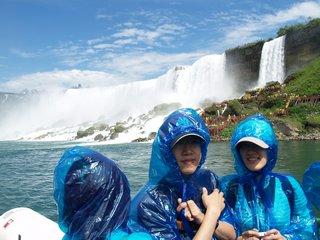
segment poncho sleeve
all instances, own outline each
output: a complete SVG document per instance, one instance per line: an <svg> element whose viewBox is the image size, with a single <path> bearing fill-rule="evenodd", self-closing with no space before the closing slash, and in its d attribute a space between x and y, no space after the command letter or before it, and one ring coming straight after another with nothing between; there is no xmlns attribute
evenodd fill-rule
<svg viewBox="0 0 320 240"><path fill-rule="evenodd" d="M144 197L139 204L137 209L139 222L146 230L152 234L155 239L163 240L167 239L176 240L180 239L180 235L176 223L177 216L175 206L172 205L173 202L178 200L174 198L175 194L171 193L165 193L158 190L150 190Z"/></svg>
<svg viewBox="0 0 320 240"><path fill-rule="evenodd" d="M292 209L290 226L288 226L286 230L282 231L282 235L289 240L307 239L311 239L318 240L318 229L315 217L312 211L311 207L303 190L301 186L297 180L292 177L287 176L292 186L294 195L293 196L293 204Z"/></svg>

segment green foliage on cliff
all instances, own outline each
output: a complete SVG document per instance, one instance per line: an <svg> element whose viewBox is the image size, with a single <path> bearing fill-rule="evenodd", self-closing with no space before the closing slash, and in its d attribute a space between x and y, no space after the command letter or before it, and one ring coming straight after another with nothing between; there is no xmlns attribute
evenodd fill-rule
<svg viewBox="0 0 320 240"><path fill-rule="evenodd" d="M94 134L95 129L94 127L90 127L84 130L78 130L76 138L77 139L89 136L93 134Z"/></svg>
<svg viewBox="0 0 320 240"><path fill-rule="evenodd" d="M295 105L289 108L289 116L295 119L296 119L304 124L305 124L308 119L315 122L318 120L320 120L320 106L316 105L308 104L298 104L300 105Z"/></svg>
<svg viewBox="0 0 320 240"><path fill-rule="evenodd" d="M231 111L232 114L236 116L242 115L241 114L242 110L243 112L243 107L240 102L236 99L229 101L229 107Z"/></svg>
<svg viewBox="0 0 320 240"><path fill-rule="evenodd" d="M287 85L285 88L285 92L288 93L296 94L301 95L307 95L307 96L320 94L320 57L316 59L302 71L293 74L293 75L289 76Z"/></svg>
<svg viewBox="0 0 320 240"><path fill-rule="evenodd" d="M279 37L288 34L288 33L293 31L305 29L316 26L320 24L320 18L316 18L311 20L306 24L301 24L301 23L293 25L287 26L284 27L279 29L277 33L277 37Z"/></svg>
<svg viewBox="0 0 320 240"><path fill-rule="evenodd" d="M236 50L241 49L251 48L257 45L263 45L265 42L265 40L257 40L257 41L249 43L239 46L237 46L237 47L226 50L225 52L232 51Z"/></svg>
<svg viewBox="0 0 320 240"><path fill-rule="evenodd" d="M286 26L284 27L279 29L277 33L277 37L278 37L288 34L290 32L303 29L305 28L305 25L303 24L297 24L295 25Z"/></svg>
<svg viewBox="0 0 320 240"><path fill-rule="evenodd" d="M213 106L208 106L210 107L206 108L206 112L211 115L218 115L218 113L219 107L218 107L214 105L211 105Z"/></svg>
<svg viewBox="0 0 320 240"><path fill-rule="evenodd" d="M229 126L229 127L222 130L220 134L220 138L223 139L230 139L234 130L238 124L239 123L235 123Z"/></svg>

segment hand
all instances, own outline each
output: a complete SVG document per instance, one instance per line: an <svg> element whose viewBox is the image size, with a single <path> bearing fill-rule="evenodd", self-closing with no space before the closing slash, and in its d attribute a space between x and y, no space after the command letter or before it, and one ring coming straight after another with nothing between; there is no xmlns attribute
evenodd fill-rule
<svg viewBox="0 0 320 240"><path fill-rule="evenodd" d="M259 232L258 230L254 228L254 229L243 232L241 237L238 238L238 240L260 240L258 239L267 240L286 240L281 234L278 230L274 229L270 230L266 232L265 233L264 237L259 237Z"/></svg>
<svg viewBox="0 0 320 240"><path fill-rule="evenodd" d="M203 188L202 200L204 205L207 210L207 211L211 211L214 212L220 216L221 213L225 207L225 201L223 196L223 192L221 192L217 189L213 189L215 190L210 194L208 196L208 192L206 188Z"/></svg>
<svg viewBox="0 0 320 240"><path fill-rule="evenodd" d="M242 235L237 239L240 240L257 240L261 239L261 236L260 238L258 229L254 229L256 228L249 230L242 233Z"/></svg>
<svg viewBox="0 0 320 240"><path fill-rule="evenodd" d="M182 202L181 198L178 199L179 206L178 204L177 210L178 214L183 208L185 212L185 216L188 221L193 221L198 224L200 225L202 223L204 216L200 209L193 200L189 200L186 202Z"/></svg>
<svg viewBox="0 0 320 240"><path fill-rule="evenodd" d="M204 205L207 210L218 215L219 218L220 214L225 207L224 199L223 196L223 192L219 192L219 190L218 189L214 189L212 193L208 195L208 192L206 188L203 188L202 199ZM179 198L178 201L179 204L176 210L177 210L178 214L183 208L185 212L185 216L188 221L193 221L198 224L200 225L202 222L204 217L204 213L202 213L200 209L195 203L193 200L189 200L186 202L182 202L181 198Z"/></svg>
<svg viewBox="0 0 320 240"><path fill-rule="evenodd" d="M261 239L266 240L286 240L286 238L285 238L281 235L280 231L279 231L276 229L272 229L266 232L264 237Z"/></svg>

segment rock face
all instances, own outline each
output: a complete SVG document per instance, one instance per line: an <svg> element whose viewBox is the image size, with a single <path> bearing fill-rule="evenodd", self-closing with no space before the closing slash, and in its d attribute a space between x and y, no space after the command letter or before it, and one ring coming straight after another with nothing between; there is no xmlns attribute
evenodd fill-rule
<svg viewBox="0 0 320 240"><path fill-rule="evenodd" d="M320 56L320 24L300 30L295 30L288 33L285 39L285 71L286 77L292 73L300 70L316 58ZM261 55L264 42L263 41L255 43L249 44L246 46L228 50L226 50L226 72L229 78L233 79L239 86L238 91L243 92L247 89L256 85L259 77L259 71Z"/></svg>
<svg viewBox="0 0 320 240"><path fill-rule="evenodd" d="M304 29L290 32L286 35L285 44L285 56L286 74L287 76L294 72L298 71L309 63L316 58L320 56L320 25L316 25L318 26L311 27Z"/></svg>
<svg viewBox="0 0 320 240"><path fill-rule="evenodd" d="M274 121L273 123L274 129L275 127L276 132L281 133L281 135L283 135L287 137L295 137L299 136L299 129L296 128L290 125L285 123L286 122L278 121ZM281 140L281 137L280 138Z"/></svg>
<svg viewBox="0 0 320 240"><path fill-rule="evenodd" d="M226 56L226 70L227 76L237 82L239 92L243 92L247 89L255 85L259 77L259 72L261 55L264 42L259 42L251 46L232 49L225 52Z"/></svg>

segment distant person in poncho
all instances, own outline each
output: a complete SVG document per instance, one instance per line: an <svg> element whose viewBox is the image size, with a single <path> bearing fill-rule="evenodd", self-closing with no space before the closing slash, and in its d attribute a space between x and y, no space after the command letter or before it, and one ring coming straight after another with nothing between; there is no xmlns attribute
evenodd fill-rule
<svg viewBox="0 0 320 240"><path fill-rule="evenodd" d="M149 234L142 232L140 227L136 232L132 229L129 230L127 224L130 205L130 191L128 181L124 174L114 162L103 155L93 150L86 148L77 146L67 150L59 161L54 172L54 198L58 205L59 219L59 227L65 234L62 240L126 240L147 240L152 239Z"/></svg>
<svg viewBox="0 0 320 240"><path fill-rule="evenodd" d="M320 160L316 162L312 163L309 167L305 172L303 176L303 180L302 184L305 191L310 201L319 212L320 210ZM320 228L320 218L317 218L318 227Z"/></svg>
<svg viewBox="0 0 320 240"><path fill-rule="evenodd" d="M236 174L226 176L221 179L221 188L225 195L226 202L229 206L236 222L237 227L241 233L240 239L318 239L316 220L306 196L300 184L294 177L271 172L277 162L278 152L278 145L275 133L271 124L263 115L259 114L249 117L240 123L234 130L231 141L231 149L234 156L234 165ZM291 164L289 159L287 159L287 164Z"/></svg>
<svg viewBox="0 0 320 240"><path fill-rule="evenodd" d="M223 194L218 190L219 184L217 176L211 170L200 168L205 162L207 154L207 148L210 141L210 136L207 128L202 119L195 110L188 108L184 108L171 113L160 127L153 143L149 172L149 179L132 201L131 216L132 220L136 221L149 231L155 239L163 240L168 239L172 240L185 239L236 239L236 234L233 225L233 220L228 210L224 208L224 203ZM203 237L199 237L200 230L206 225L207 232L209 236ZM193 206L199 205L199 210L196 216L191 216ZM209 203L204 199L209 195L212 201ZM208 222L208 217L212 217Z"/></svg>
<svg viewBox="0 0 320 240"><path fill-rule="evenodd" d="M303 176L303 187L312 204L320 211L320 161L311 164L305 172Z"/></svg>

